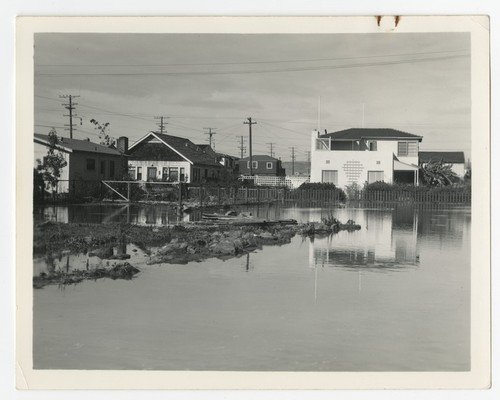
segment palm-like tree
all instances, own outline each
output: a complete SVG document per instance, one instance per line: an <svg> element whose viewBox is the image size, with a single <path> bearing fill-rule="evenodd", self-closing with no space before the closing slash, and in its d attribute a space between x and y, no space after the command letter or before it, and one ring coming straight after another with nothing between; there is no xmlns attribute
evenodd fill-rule
<svg viewBox="0 0 500 400"><path fill-rule="evenodd" d="M446 164L441 160L437 161L429 160L429 162L421 166L421 176L423 181L427 184L433 186L446 186L454 183L459 179L457 175L452 170L451 164Z"/></svg>

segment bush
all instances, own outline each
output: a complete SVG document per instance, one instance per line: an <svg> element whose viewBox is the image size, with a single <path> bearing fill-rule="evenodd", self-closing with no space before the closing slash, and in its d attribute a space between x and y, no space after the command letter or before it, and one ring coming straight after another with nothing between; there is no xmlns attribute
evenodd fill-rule
<svg viewBox="0 0 500 400"><path fill-rule="evenodd" d="M370 191L391 191L395 190L395 186L399 186L397 185L391 185L385 182L379 181L369 184L365 184L365 190Z"/></svg>
<svg viewBox="0 0 500 400"><path fill-rule="evenodd" d="M308 182L304 182L299 186L298 190L333 190L337 189L334 183L326 183L312 182L314 183Z"/></svg>
<svg viewBox="0 0 500 400"><path fill-rule="evenodd" d="M341 189L337 188L333 183L323 183L315 182L311 183L309 182L305 182L299 186L299 188L295 189L301 191L304 190L310 191L311 190L316 190L335 191L338 195L338 200L344 202L344 200L345 202L347 197L345 192Z"/></svg>

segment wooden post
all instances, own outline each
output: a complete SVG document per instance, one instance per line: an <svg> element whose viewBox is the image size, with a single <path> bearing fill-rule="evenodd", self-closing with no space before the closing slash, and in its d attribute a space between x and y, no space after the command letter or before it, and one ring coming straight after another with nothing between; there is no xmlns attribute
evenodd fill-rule
<svg viewBox="0 0 500 400"><path fill-rule="evenodd" d="M249 203L248 202L248 187L245 187L245 194L244 198L245 200L245 204Z"/></svg>
<svg viewBox="0 0 500 400"><path fill-rule="evenodd" d="M180 214L182 210L182 184L183 183L179 182L178 193L178 213Z"/></svg>
<svg viewBox="0 0 500 400"><path fill-rule="evenodd" d="M131 201L130 198L130 182L127 182L127 198L129 202Z"/></svg>
<svg viewBox="0 0 500 400"><path fill-rule="evenodd" d="M221 191L220 186L217 186L217 191L218 205L222 204L221 203Z"/></svg>
<svg viewBox="0 0 500 400"><path fill-rule="evenodd" d="M200 205L202 208L203 204L203 187L200 183L199 190L199 195Z"/></svg>

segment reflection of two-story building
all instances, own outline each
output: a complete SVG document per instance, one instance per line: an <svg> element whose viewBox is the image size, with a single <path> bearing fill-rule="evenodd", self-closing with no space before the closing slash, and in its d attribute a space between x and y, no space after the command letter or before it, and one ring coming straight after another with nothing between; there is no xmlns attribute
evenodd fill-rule
<svg viewBox="0 0 500 400"><path fill-rule="evenodd" d="M355 183L362 186L365 182L372 183L377 181L418 184L418 156L419 142L423 141L420 136L393 129L363 128L352 128L343 131L321 134L317 131L313 131L311 141L311 182L324 182L333 183L341 188Z"/></svg>
<svg viewBox="0 0 500 400"><path fill-rule="evenodd" d="M127 152L129 159L129 173L132 178L139 181L189 182L201 182L218 178L222 166L216 158L193 143L188 139L170 135L150 132L132 145Z"/></svg>
<svg viewBox="0 0 500 400"><path fill-rule="evenodd" d="M336 217L342 220L353 219L362 226L361 230L354 232L341 232L331 237L317 238L310 242L309 261L310 267L325 266L356 267L364 266L376 268L386 266L392 266L396 263L411 264L418 262L419 254L417 239L418 235L418 215L412 208L406 213L397 211L377 210L338 210Z"/></svg>

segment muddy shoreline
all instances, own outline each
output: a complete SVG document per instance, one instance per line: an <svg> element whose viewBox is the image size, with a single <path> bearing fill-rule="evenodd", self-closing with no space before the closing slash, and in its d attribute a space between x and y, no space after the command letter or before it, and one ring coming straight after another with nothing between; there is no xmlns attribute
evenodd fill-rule
<svg viewBox="0 0 500 400"><path fill-rule="evenodd" d="M47 222L36 225L34 231L33 254L40 257L49 254L87 254L103 260L126 260L131 257L124 250L127 244L133 244L150 256L146 264L158 264L162 263L183 264L193 261L200 261L214 257L225 259L239 256L268 245L287 245L296 234L307 236L334 234L341 230L357 230L361 228L352 221L342 224L333 218L319 223L298 224L292 219L281 223L252 221L248 223L214 222L187 223L173 226L144 226L125 224L70 224ZM54 271L34 277L34 288L40 288L48 284L71 284L87 280L104 278L121 279L132 279L140 270L126 262L106 268L64 271Z"/></svg>

